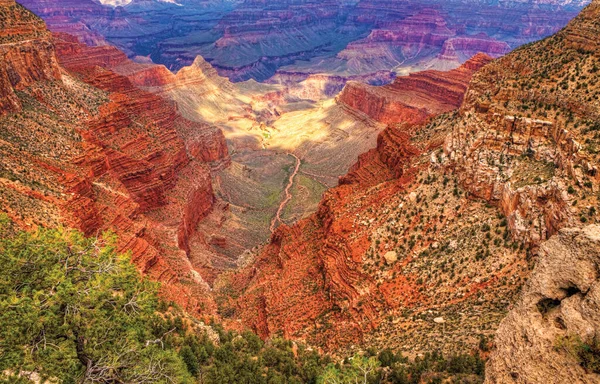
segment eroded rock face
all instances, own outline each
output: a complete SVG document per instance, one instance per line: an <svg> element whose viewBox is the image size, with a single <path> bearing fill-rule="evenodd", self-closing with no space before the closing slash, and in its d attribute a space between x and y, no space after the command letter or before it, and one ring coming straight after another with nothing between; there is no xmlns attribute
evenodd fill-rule
<svg viewBox="0 0 600 384"><path fill-rule="evenodd" d="M588 85L587 76L594 77L599 48L596 36L600 33L599 4L595 1L558 34L500 59L485 67L474 76L460 111L463 121L452 128L452 134L447 137L444 148L463 184L474 195L499 205L508 220L509 229L516 238L534 245L552 236L559 228L576 225L577 221L586 222L590 202L585 206L578 205L577 197L584 198L597 181L597 160L593 149L582 144L591 142L595 125L599 119L598 84L594 79ZM565 66L558 65L558 61L568 59ZM530 89L525 83L536 84L535 89ZM578 72L578 66L583 66L585 73ZM587 87L586 91L580 92L582 86Z"/></svg>
<svg viewBox="0 0 600 384"><path fill-rule="evenodd" d="M402 122L417 123L424 121L427 117L450 111L459 107L472 75L479 69L492 60L483 53L475 56L458 69L445 72L439 71L428 71L418 72L405 77L399 77L391 84L379 87L353 82L349 83L337 98L339 102L359 111L380 122L389 124Z"/></svg>
<svg viewBox="0 0 600 384"><path fill-rule="evenodd" d="M375 72L361 75L340 76L325 74L311 74L303 72L283 71L279 71L267 81L270 83L281 84L286 86L288 94L301 99L314 100L326 99L331 98L339 94L347 83L352 82L358 82L364 84L380 85L389 83L393 81L395 76L392 72L385 70Z"/></svg>
<svg viewBox="0 0 600 384"><path fill-rule="evenodd" d="M515 383L596 383L600 381L600 374L589 372L581 365L577 353L584 343L590 344L597 340L600 330L600 272L598 268L600 261L600 225L592 225L582 228L569 228L561 230L541 246L538 262L523 291L522 298L502 322L496 334L495 342L496 348L492 353L486 367L486 383L494 384Z"/></svg>
<svg viewBox="0 0 600 384"><path fill-rule="evenodd" d="M114 72L113 68L133 65L123 53L112 47L89 47L64 34L52 37L38 18L15 3L2 3L0 9L14 41L0 45L0 51L5 53L0 66L9 80L6 86L17 102L16 107L4 110L0 122L0 206L20 227L53 226L61 224L79 229L90 237L108 229L118 234L118 252L129 252L135 265L146 275L163 283L163 294L195 314L213 314L215 308L208 286L188 259L190 239L196 235L197 223L211 211L214 201L210 168L228 162L228 151L221 131L183 118L174 104L156 95L137 89L127 77Z"/></svg>
<svg viewBox="0 0 600 384"><path fill-rule="evenodd" d="M43 21L13 1L6 0L0 3L1 12L0 17L0 115L21 110L21 104L15 92L31 85L37 81L59 81L62 76L52 46L50 33L46 29Z"/></svg>
<svg viewBox="0 0 600 384"><path fill-rule="evenodd" d="M22 0L18 2L37 15L44 18L45 22L50 25L53 32L65 32L77 37L83 42L90 45L107 45L106 41L103 36L92 30L84 19L94 14L94 20L101 20L108 16L109 10L98 2L91 0L67 0L59 2L51 0L38 0L32 1L26 0Z"/></svg>

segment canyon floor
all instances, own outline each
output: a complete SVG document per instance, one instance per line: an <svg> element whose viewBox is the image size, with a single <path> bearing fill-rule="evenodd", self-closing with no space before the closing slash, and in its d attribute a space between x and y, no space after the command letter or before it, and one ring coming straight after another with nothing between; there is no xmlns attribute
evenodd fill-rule
<svg viewBox="0 0 600 384"><path fill-rule="evenodd" d="M149 87L145 89L175 100L182 114L189 119L210 124L222 130L227 140L232 164L213 171L214 190L218 201L215 209L200 225L200 230L210 235L209 244L223 257L214 264L214 268L231 268L241 255L268 241L273 231L282 223L289 225L315 212L324 191L336 185L338 181L358 159L358 155L374 147L378 133L385 128L384 124L317 91L305 98L298 97L294 91L282 85L263 84L252 81L233 83L218 75L212 66L199 57L193 65L182 69L168 85Z"/></svg>

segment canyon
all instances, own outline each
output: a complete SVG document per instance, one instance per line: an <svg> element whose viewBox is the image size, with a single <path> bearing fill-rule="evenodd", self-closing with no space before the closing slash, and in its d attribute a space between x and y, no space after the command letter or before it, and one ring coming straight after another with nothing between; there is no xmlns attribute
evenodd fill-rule
<svg viewBox="0 0 600 384"><path fill-rule="evenodd" d="M291 226L281 226L270 241L245 268L222 277L222 291L235 290L236 301L222 299L227 313L240 318L262 337L280 333L330 350L364 344L416 351L469 349L479 341L475 335L491 336L530 275L531 264L540 259L539 246L563 229L597 222L597 155L594 148L600 94L596 75L598 55L598 4L593 4L565 29L548 40L524 47L482 67L473 77L459 109L424 121L392 123L378 135L377 147L363 155L336 187L326 192L315 214ZM583 335L574 323L572 331L589 342L592 334ZM504 349L497 364L511 354ZM516 357L510 364L528 365Z"/></svg>
<svg viewBox="0 0 600 384"><path fill-rule="evenodd" d="M600 127L600 3L595 0L568 22L586 2L518 1L483 4L479 1L429 2L302 0L268 3L258 0L172 3L149 1L113 2L25 2L49 24L12 0L0 0L0 207L12 222L22 229L67 226L93 238L108 230L116 233L118 252L128 254L140 272L161 284L161 294L196 319L241 331L250 330L267 341L281 336L341 359L368 348L400 351L413 358L435 350L447 353L484 353L488 359L486 382L598 381L598 373L581 361L581 347L596 345L599 216L598 131Z"/></svg>

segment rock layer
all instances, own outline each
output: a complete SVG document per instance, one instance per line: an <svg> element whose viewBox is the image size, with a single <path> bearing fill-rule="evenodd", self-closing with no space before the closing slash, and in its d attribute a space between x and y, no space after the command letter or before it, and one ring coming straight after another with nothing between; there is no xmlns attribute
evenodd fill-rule
<svg viewBox="0 0 600 384"><path fill-rule="evenodd" d="M21 104L15 92L32 85L38 81L44 81L61 80L60 72L50 39L50 34L46 29L43 21L24 9L21 5L17 4L13 1L6 1L0 4L3 12L0 16L0 115L21 110Z"/></svg>
<svg viewBox="0 0 600 384"><path fill-rule="evenodd" d="M359 111L380 122L389 124L403 122L416 123L424 121L427 117L450 111L459 107L471 77L480 68L491 61L491 57L481 54L475 56L458 69L446 72L436 71L428 71L420 72L404 77L399 77L391 84L379 87L353 82L349 83L337 98L339 102Z"/></svg>
<svg viewBox="0 0 600 384"><path fill-rule="evenodd" d="M515 293L525 274L523 252L506 249L498 242L495 256L487 259L477 255L482 240L479 236L481 222L470 220L474 216L499 228L500 220L484 202L473 202L457 191L446 187L444 183L459 181L443 167L442 145L457 115L445 116L425 125L426 116L419 118L420 124L412 123L413 114L406 114L404 123L390 125L379 135L376 148L360 156L358 161L340 181L340 185L326 192L315 214L291 227L282 226L273 235L271 241L256 257L255 261L238 273L222 277L217 285L240 292L240 298L227 307L264 338L279 332L289 337L303 339L330 349L362 342L421 350L438 330L432 318L463 312L464 319L454 318L455 333L464 345L469 345L466 329L476 332L483 332L469 307L479 298L488 298L490 305L480 309L490 321L499 322L507 302ZM449 79L449 74L414 76L431 85L423 88L422 95L433 100L449 100L458 105L473 70L490 60L482 55L459 71L462 77L452 83L458 86L434 86L433 79ZM454 263L454 251L460 248L465 258L472 258L470 267L438 279L430 275L431 263ZM432 323L414 323L421 316L431 316ZM396 261L390 263L385 256L395 251ZM446 348L450 345L442 341L436 347ZM456 231L461 231L460 244L456 241ZM514 286L505 284L508 275Z"/></svg>

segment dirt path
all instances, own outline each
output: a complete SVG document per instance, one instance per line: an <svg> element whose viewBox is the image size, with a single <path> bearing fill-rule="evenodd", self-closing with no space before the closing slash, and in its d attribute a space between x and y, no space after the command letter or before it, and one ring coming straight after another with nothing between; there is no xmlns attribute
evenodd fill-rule
<svg viewBox="0 0 600 384"><path fill-rule="evenodd" d="M294 179L298 172L301 164L301 160L295 155L291 153L287 154L294 157L296 161L295 169L289 177L288 184L285 189L285 196L284 200L280 203L279 207L275 216L271 221L270 230L272 234L275 229L277 222L282 222L281 218L281 214L283 210L287 204L292 199L292 195L290 192L290 190L293 185Z"/></svg>

